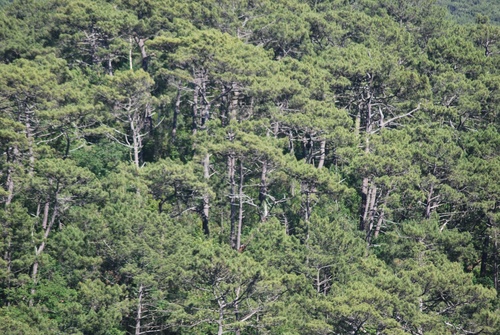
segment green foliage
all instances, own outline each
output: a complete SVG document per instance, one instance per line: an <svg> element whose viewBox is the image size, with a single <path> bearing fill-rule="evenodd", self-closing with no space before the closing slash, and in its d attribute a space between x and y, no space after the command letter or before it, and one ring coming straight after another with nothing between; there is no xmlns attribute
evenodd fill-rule
<svg viewBox="0 0 500 335"><path fill-rule="evenodd" d="M500 315L497 293L500 288L500 113L500 31L497 26L497 5L487 1L381 0L271 1L151 0L13 0L0 3L0 334L178 334L313 334L498 334ZM447 7L458 21L467 24L459 25L444 14Z"/></svg>
<svg viewBox="0 0 500 335"><path fill-rule="evenodd" d="M498 3L492 0L478 0L474 1L458 0L437 0L438 4L446 7L454 19L461 24L472 23L475 21L478 16L487 16L495 24L500 24L500 8L498 7Z"/></svg>

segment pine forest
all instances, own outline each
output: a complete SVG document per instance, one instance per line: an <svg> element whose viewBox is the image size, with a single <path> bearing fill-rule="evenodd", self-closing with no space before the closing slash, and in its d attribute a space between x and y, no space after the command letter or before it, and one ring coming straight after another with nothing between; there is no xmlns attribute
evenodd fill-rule
<svg viewBox="0 0 500 335"><path fill-rule="evenodd" d="M391 335L500 335L500 48L500 2L484 0L0 0L0 334L13 335L305 335L350 334Z"/></svg>

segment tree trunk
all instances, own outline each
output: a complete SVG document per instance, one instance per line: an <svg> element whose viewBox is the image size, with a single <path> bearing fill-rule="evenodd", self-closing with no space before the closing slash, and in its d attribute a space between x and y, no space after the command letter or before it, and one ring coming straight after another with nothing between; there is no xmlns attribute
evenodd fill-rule
<svg viewBox="0 0 500 335"><path fill-rule="evenodd" d="M109 76L113 76L113 72L112 59L112 54L108 54L107 63L107 68L108 74Z"/></svg>
<svg viewBox="0 0 500 335"><path fill-rule="evenodd" d="M14 164L18 164L17 159L19 155L19 151L16 145L15 147L8 148L6 152L7 156L7 162L9 166L7 173L7 178L6 182L7 190L7 196L5 204L5 207L8 207L11 203L13 199L14 195L14 186L15 188L13 176L15 171L14 170Z"/></svg>
<svg viewBox="0 0 500 335"><path fill-rule="evenodd" d="M324 165L326 153L326 140L321 140L320 145L320 159L318 165L318 169L321 169Z"/></svg>
<svg viewBox="0 0 500 335"><path fill-rule="evenodd" d="M141 136L134 119L130 119L130 126L132 131L133 149L134 160L134 164L138 169L140 166L140 158Z"/></svg>
<svg viewBox="0 0 500 335"><path fill-rule="evenodd" d="M317 293L319 294L321 290L321 285L320 276L321 268L318 268L317 271L316 279L316 283Z"/></svg>
<svg viewBox="0 0 500 335"><path fill-rule="evenodd" d="M193 95L192 115L192 134L196 134L198 126L197 122L198 116L198 112L199 104L198 100L199 92L199 86L196 82L195 85ZM198 81L198 80L199 79L195 80Z"/></svg>
<svg viewBox="0 0 500 335"><path fill-rule="evenodd" d="M149 61L149 57L146 51L145 43L146 39L140 38L136 36L135 39L135 40L139 47L141 55L141 65L143 70L146 71L148 70Z"/></svg>
<svg viewBox="0 0 500 335"><path fill-rule="evenodd" d="M223 309L221 306L219 309L219 317L217 322L218 326L218 330L217 335L222 335L224 334L223 327L224 314Z"/></svg>
<svg viewBox="0 0 500 335"><path fill-rule="evenodd" d="M234 91L231 99L229 111L229 116L230 120L236 120L237 118L238 112L238 108L240 92L235 88L234 87L237 85L233 85L233 87Z"/></svg>
<svg viewBox="0 0 500 335"><path fill-rule="evenodd" d="M132 37L130 37L129 40L130 44L129 51L129 70L132 71L133 71L133 66L132 49L133 49L132 46Z"/></svg>
<svg viewBox="0 0 500 335"><path fill-rule="evenodd" d="M52 213L50 221L49 220L50 204L48 196L44 206L43 220L42 218L43 239L41 243L38 248L35 245L35 260L32 269L32 273L33 287L31 291L32 296L35 294L36 290L35 288L38 281L39 259L40 256L43 252L48 238L55 221L58 214L58 207L57 200L59 192L59 188L58 186L54 196L54 200L55 204ZM29 302L31 306L33 303L33 298L31 298Z"/></svg>
<svg viewBox="0 0 500 335"><path fill-rule="evenodd" d="M358 138L360 133L361 121L361 113L359 108L355 118L355 124L354 133L356 138Z"/></svg>
<svg viewBox="0 0 500 335"><path fill-rule="evenodd" d="M14 192L14 183L12 175L13 175L13 168L9 166L7 174L8 173L6 182L7 186L7 197L5 203L5 207L8 207L11 203L13 198Z"/></svg>
<svg viewBox="0 0 500 335"><path fill-rule="evenodd" d="M371 235L371 234L373 230L373 224L374 220L375 208L377 192L377 187L373 185L372 185L369 190L368 194L367 209L367 217L365 225L366 229L366 239L369 243Z"/></svg>
<svg viewBox="0 0 500 335"><path fill-rule="evenodd" d="M494 241L493 242L494 246L493 255L493 276L494 286L497 291L498 291L499 287L499 275L498 254L498 231L497 227L493 227L493 237Z"/></svg>
<svg viewBox="0 0 500 335"><path fill-rule="evenodd" d="M367 228L365 227L366 223L367 213L368 200L369 180L366 176L362 181L361 196L361 200L359 214L360 217L359 230L363 231Z"/></svg>
<svg viewBox="0 0 500 335"><path fill-rule="evenodd" d="M44 212L42 222L42 229L46 230L47 229L49 212L50 206L49 200L49 196L48 195L45 203L44 206Z"/></svg>
<svg viewBox="0 0 500 335"><path fill-rule="evenodd" d="M173 117L172 124L172 142L175 142L176 138L177 129L178 117L180 114L181 97L181 93L180 82L179 85L177 92Z"/></svg>
<svg viewBox="0 0 500 335"><path fill-rule="evenodd" d="M206 98L206 84L205 80L202 80L201 83L200 92L203 98L203 107L201 115L200 128L205 130L206 124L210 116L210 113L211 103L208 102Z"/></svg>
<svg viewBox="0 0 500 335"><path fill-rule="evenodd" d="M237 230L236 249L240 251L241 243L241 239L243 220L243 195L244 173L244 169L242 161L240 159L239 170L239 179L238 200L238 226Z"/></svg>
<svg viewBox="0 0 500 335"><path fill-rule="evenodd" d="M202 227L205 235L208 236L210 235L209 224L209 217L210 201L209 194L205 193L203 196L202 220ZM210 156L207 152L204 157L202 162L203 166L204 178L207 183L210 177L209 168L210 168L209 163L210 165Z"/></svg>
<svg viewBox="0 0 500 335"><path fill-rule="evenodd" d="M241 288L239 285L236 289L236 295L234 307L235 313L235 317L236 321L240 321L239 305L239 301L240 297ZM240 335L241 333L240 328L238 327L236 327L235 331L235 335Z"/></svg>
<svg viewBox="0 0 500 335"><path fill-rule="evenodd" d="M370 204L369 193L370 190L369 185L370 181L368 177L363 177L362 184L361 194L360 215L360 224L359 226L360 230L367 230L367 220L369 209L369 202ZM367 113L366 118L364 121L365 125L365 146L364 151L366 155L370 154L370 135L372 131L372 115L371 94L370 94L367 102L366 109ZM356 123L361 122L361 110L358 110L358 114L357 116ZM357 130L354 130L359 132L360 124L356 124Z"/></svg>
<svg viewBox="0 0 500 335"><path fill-rule="evenodd" d="M29 168L29 175L32 176L33 174L35 158L34 155L34 148L33 131L31 123L31 115L34 113L26 107L24 114L25 122L26 135L28 144L28 148Z"/></svg>
<svg viewBox="0 0 500 335"><path fill-rule="evenodd" d="M377 190L376 186L369 184L368 178L363 178L363 185L362 202L364 206L361 219L360 228L364 229L366 234L366 240L369 241L370 237L373 227Z"/></svg>
<svg viewBox="0 0 500 335"><path fill-rule="evenodd" d="M235 200L236 196L235 191L236 186L235 181L235 162L236 160L233 154L228 156L228 173L230 188L230 226L231 224L230 231L230 243L232 248L236 250L236 217L237 205Z"/></svg>
<svg viewBox="0 0 500 335"><path fill-rule="evenodd" d="M97 42L99 38L98 33L97 34L93 25L90 29L90 34L86 31L84 31L87 38L87 41L90 47L90 52L93 66L94 65L96 65L100 63L100 59L98 55L98 46Z"/></svg>
<svg viewBox="0 0 500 335"><path fill-rule="evenodd" d="M304 219L306 226L306 244L309 240L310 236L309 228L309 224L311 213L311 201L310 196L311 192L310 187L309 185L305 185L305 192L306 198L305 200Z"/></svg>
<svg viewBox="0 0 500 335"><path fill-rule="evenodd" d="M309 185L308 187L307 185L306 195L305 212L305 222L309 222L311 213L310 195Z"/></svg>
<svg viewBox="0 0 500 335"><path fill-rule="evenodd" d="M261 222L265 222L267 220L268 214L268 209L266 200L267 188L267 162L264 161L262 165L262 169L261 176L259 193L260 211Z"/></svg>
<svg viewBox="0 0 500 335"><path fill-rule="evenodd" d="M483 249L481 255L480 277L485 277L487 274L487 268L489 249L489 245L490 239L488 231L486 231L485 234L486 235L484 239L483 245Z"/></svg>
<svg viewBox="0 0 500 335"><path fill-rule="evenodd" d="M381 210L380 208L380 213L375 230L374 234L374 238L377 238L380 232L383 221L385 217L384 209L386 207L388 198L390 193L391 192L388 192L384 200L383 207Z"/></svg>
<svg viewBox="0 0 500 335"><path fill-rule="evenodd" d="M6 277L4 280L6 281L6 285L5 285L7 290L10 290L11 286L12 276L11 268L12 264L12 254L11 247L12 249L12 244L11 240L9 240L5 249L6 249L4 257L4 260L7 265L6 268ZM9 306L10 306L10 301L9 301L4 305Z"/></svg>
<svg viewBox="0 0 500 335"><path fill-rule="evenodd" d="M312 162L313 154L312 156L313 148L313 141L310 135L306 134L302 139L303 149L303 154L305 162L309 164L310 163Z"/></svg>
<svg viewBox="0 0 500 335"><path fill-rule="evenodd" d="M498 228L495 223L493 218L490 217L488 221L492 231L490 235L492 236L493 240L493 258L492 256L493 264L492 263L493 271L493 284L497 292L499 288L498 284L499 280L499 270L500 270L498 266Z"/></svg>
<svg viewBox="0 0 500 335"><path fill-rule="evenodd" d="M142 310L143 290L143 286L141 282L138 293L138 298L137 311L136 318L135 331L135 335L140 335L141 333L140 329L141 330Z"/></svg>
<svg viewBox="0 0 500 335"><path fill-rule="evenodd" d="M430 190L428 192L426 205L425 214L425 218L428 219L429 219L431 215L432 205L432 201L434 188L434 184L432 182Z"/></svg>

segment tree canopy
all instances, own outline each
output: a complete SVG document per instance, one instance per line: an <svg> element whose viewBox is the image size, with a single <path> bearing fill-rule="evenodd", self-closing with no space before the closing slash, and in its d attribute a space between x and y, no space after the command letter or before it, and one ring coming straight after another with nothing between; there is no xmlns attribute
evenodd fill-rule
<svg viewBox="0 0 500 335"><path fill-rule="evenodd" d="M136 335L377 334L500 334L500 50L499 5L489 1L401 0L278 0L185 0L13 0L0 3L0 334Z"/></svg>

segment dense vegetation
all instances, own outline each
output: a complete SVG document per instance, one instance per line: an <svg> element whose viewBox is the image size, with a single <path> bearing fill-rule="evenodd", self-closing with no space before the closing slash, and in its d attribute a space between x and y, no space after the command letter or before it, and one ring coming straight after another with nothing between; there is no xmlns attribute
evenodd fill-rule
<svg viewBox="0 0 500 335"><path fill-rule="evenodd" d="M500 24L500 3L495 0L437 0L438 4L446 7L457 22L464 24L465 23L472 23L476 22L477 18L482 16L487 18L494 24Z"/></svg>
<svg viewBox="0 0 500 335"><path fill-rule="evenodd" d="M500 334L499 284L500 260L500 28L483 18L463 27L447 19L447 11L432 0L254 0L16 0L4 6L0 16L0 224L0 334L241 334Z"/></svg>

